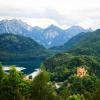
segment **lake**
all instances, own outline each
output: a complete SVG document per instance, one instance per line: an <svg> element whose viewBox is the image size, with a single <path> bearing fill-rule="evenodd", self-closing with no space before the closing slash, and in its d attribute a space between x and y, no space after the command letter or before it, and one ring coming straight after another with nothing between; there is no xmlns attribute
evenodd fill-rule
<svg viewBox="0 0 100 100"><path fill-rule="evenodd" d="M20 61L0 61L1 62L3 66L8 66L15 65L19 67L22 67L27 68L22 71L26 74L29 74L33 72L35 69L39 68L42 63L43 63L46 58L44 57L33 57L35 58L25 60L23 61L24 60Z"/></svg>

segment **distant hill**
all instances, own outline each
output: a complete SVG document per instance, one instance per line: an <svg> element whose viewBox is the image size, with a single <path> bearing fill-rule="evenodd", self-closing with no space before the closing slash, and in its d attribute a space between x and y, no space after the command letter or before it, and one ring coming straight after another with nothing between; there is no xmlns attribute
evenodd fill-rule
<svg viewBox="0 0 100 100"><path fill-rule="evenodd" d="M46 53L46 49L41 45L40 45L32 39L30 38L18 35L10 34L1 34L0 37L0 57L1 61L3 59L5 60L6 59L10 60L8 59L14 59L21 58L25 59L33 57L45 55Z"/></svg>
<svg viewBox="0 0 100 100"><path fill-rule="evenodd" d="M54 46L58 46L62 45L69 40L69 39L78 34L81 32L93 31L90 29L85 29L79 26L74 26L70 27L67 29L65 29L65 30L58 27L54 25L51 25L46 28L44 28L44 29L37 26L33 27L24 22L20 20L14 19L11 20L4 20L0 21L0 34L7 33L12 33L17 35L21 35L32 38L32 39L36 41L40 44L41 44L47 48L54 47Z"/></svg>
<svg viewBox="0 0 100 100"><path fill-rule="evenodd" d="M69 38L71 38L76 35L82 32L91 32L93 30L91 28L87 29L85 29L79 26L72 26L65 30L66 32L69 36Z"/></svg>
<svg viewBox="0 0 100 100"><path fill-rule="evenodd" d="M63 46L52 48L56 50L67 51L72 52L76 54L80 54L93 55L99 55L100 53L100 30L99 29L93 32L81 33L75 36L67 42L66 42Z"/></svg>

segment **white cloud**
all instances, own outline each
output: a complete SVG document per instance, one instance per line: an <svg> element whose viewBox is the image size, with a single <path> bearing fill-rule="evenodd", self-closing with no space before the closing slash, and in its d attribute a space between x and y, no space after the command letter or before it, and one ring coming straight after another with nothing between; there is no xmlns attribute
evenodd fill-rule
<svg viewBox="0 0 100 100"><path fill-rule="evenodd" d="M95 29L100 27L100 0L0 0L0 19L9 18L16 18L21 19L27 22L31 25L33 26L36 25L43 27L46 27L47 25L54 24L63 27L68 27L74 25L79 25L86 28L91 27Z"/></svg>

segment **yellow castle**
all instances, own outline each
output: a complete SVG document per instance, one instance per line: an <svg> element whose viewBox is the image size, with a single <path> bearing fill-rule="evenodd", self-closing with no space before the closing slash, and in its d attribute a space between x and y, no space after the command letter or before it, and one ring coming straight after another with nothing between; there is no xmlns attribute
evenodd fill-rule
<svg viewBox="0 0 100 100"><path fill-rule="evenodd" d="M76 76L82 77L86 75L87 74L87 70L86 69L82 67L78 67L77 70L76 74L78 75Z"/></svg>

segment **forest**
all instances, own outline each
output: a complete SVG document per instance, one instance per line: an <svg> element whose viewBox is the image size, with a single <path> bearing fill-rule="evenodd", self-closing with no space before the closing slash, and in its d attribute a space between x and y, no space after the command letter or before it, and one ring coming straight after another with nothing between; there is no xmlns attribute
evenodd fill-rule
<svg viewBox="0 0 100 100"><path fill-rule="evenodd" d="M93 74L94 75L89 75L89 73L81 77L82 76L77 76L77 73L72 74L63 82L56 82L52 80L51 79L50 73L48 71L47 72L45 67L42 63L41 68L41 70L39 74L32 80L33 79L27 79L25 78L25 74L16 70L15 66L11 66L9 73L5 73L3 70L2 65L0 65L0 100L100 100L100 94L99 96L100 90L100 80L97 76ZM60 86L58 89L55 84L60 84Z"/></svg>

